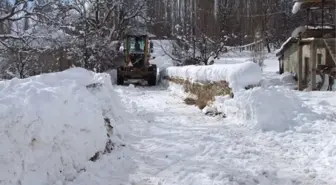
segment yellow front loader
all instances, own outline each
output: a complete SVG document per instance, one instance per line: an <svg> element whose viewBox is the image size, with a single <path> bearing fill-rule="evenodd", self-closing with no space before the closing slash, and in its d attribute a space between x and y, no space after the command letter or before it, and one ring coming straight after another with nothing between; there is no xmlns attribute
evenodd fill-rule
<svg viewBox="0 0 336 185"><path fill-rule="evenodd" d="M156 86L157 70L157 66L154 64L150 64L149 61L150 57L150 53L153 52L153 44L149 41L149 37L147 34L131 33L126 33L124 40L124 52L125 60L124 65L118 67L117 72L117 84L122 85L128 80L143 80L147 81L149 86Z"/></svg>

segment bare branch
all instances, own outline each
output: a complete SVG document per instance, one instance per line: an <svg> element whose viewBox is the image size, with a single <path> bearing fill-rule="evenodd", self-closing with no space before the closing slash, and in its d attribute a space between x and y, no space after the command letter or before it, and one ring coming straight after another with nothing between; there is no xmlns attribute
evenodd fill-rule
<svg viewBox="0 0 336 185"><path fill-rule="evenodd" d="M23 39L21 37L9 34L0 34L0 40L11 39Z"/></svg>

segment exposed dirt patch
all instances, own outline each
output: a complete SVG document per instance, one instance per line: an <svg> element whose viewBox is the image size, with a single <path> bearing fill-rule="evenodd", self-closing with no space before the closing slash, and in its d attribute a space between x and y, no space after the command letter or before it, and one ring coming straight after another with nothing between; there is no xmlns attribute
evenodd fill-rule
<svg viewBox="0 0 336 185"><path fill-rule="evenodd" d="M167 80L174 83L178 84L183 85L185 93L189 93L194 94L197 98L195 99L191 98L187 98L184 100L186 104L191 105L195 105L202 109L215 100L215 96L222 96L230 94L229 95L233 98L233 94L231 88L229 88L229 84L225 81L215 82L205 84L197 83L192 83L186 80L177 78L164 78Z"/></svg>
<svg viewBox="0 0 336 185"><path fill-rule="evenodd" d="M196 105L196 100L192 98L188 97L185 99L184 98L184 102L188 105Z"/></svg>

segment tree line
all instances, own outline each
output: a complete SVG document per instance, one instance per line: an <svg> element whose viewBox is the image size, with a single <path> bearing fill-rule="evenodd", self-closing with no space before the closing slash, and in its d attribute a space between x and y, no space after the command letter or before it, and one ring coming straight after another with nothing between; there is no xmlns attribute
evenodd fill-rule
<svg viewBox="0 0 336 185"><path fill-rule="evenodd" d="M261 39L265 41L265 46L270 52L272 48L278 48L290 35L294 28L305 23L306 14L302 11L295 15L291 13L293 2L286 0L157 0L16 0L0 0L0 59L2 63L0 67L0 73L10 78L14 76L22 78L43 72L57 71L67 68L69 64L79 66L98 71L102 71L115 67L114 61L121 55L116 50L117 42L127 30L134 28L141 28L155 35L159 39L174 40L174 49L170 54L181 64L186 64L187 59L208 64L208 59L217 57L221 52L225 52L225 46L237 46L247 44Z"/></svg>
<svg viewBox="0 0 336 185"><path fill-rule="evenodd" d="M150 7L149 17L155 20L149 29L160 37L170 37L177 32L176 25L180 26L186 35L193 35L194 30L196 36L204 34L208 37L214 40L224 37L230 38L229 45L237 45L250 43L254 41L255 37L259 34L264 37L274 44L278 44L287 38L293 29L304 20L305 14L292 15L293 1L283 0L213 0L208 1L200 0L147 0ZM195 28L193 29L193 24Z"/></svg>

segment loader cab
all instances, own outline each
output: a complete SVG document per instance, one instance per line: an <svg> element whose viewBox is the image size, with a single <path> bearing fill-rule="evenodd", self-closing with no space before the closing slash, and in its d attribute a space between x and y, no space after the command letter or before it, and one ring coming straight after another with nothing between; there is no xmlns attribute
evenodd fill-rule
<svg viewBox="0 0 336 185"><path fill-rule="evenodd" d="M127 44L128 48L127 48L130 54L145 54L145 50L146 38L144 37L137 37L133 36L135 37L129 37L127 40Z"/></svg>
<svg viewBox="0 0 336 185"><path fill-rule="evenodd" d="M153 46L152 42L149 41L149 37L146 35L126 35L124 42L125 50L124 49L127 64L132 63L132 66L139 68L146 66L148 62L150 52L153 52Z"/></svg>
<svg viewBox="0 0 336 185"><path fill-rule="evenodd" d="M126 35L125 39L124 40L124 46L126 46L124 50L125 52L130 54L135 53L146 54L150 52L151 53L153 53L153 42L150 41L148 36L146 35Z"/></svg>
<svg viewBox="0 0 336 185"><path fill-rule="evenodd" d="M152 86L156 85L157 73L157 68L156 64L149 63L150 55L153 51L153 43L149 41L149 36L146 34L133 33L135 34L125 34L124 41L123 48L124 46L125 64L117 68L117 85L123 85L126 81L130 82L134 80L138 80L147 81L148 85Z"/></svg>

